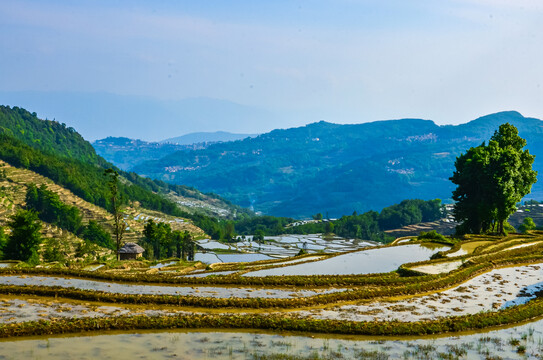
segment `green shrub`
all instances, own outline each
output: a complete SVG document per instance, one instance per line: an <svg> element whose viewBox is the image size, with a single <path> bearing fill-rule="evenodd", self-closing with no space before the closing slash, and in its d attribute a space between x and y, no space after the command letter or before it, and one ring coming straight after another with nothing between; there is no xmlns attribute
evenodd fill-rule
<svg viewBox="0 0 543 360"><path fill-rule="evenodd" d="M523 222L519 227L519 231L523 233L527 233L527 231L536 229L536 226L532 218L531 217L528 217L524 218Z"/></svg>
<svg viewBox="0 0 543 360"><path fill-rule="evenodd" d="M102 247L105 247L114 250L116 246L109 233L102 228L96 221L90 219L88 225L84 226L81 232L80 236L84 239L89 241Z"/></svg>
<svg viewBox="0 0 543 360"><path fill-rule="evenodd" d="M421 232L419 236L416 238L419 240L430 240L434 242L437 242L447 244L454 244L454 240L447 238L441 234L438 233L434 230L432 230L428 232Z"/></svg>
<svg viewBox="0 0 543 360"><path fill-rule="evenodd" d="M42 254L44 261L49 262L58 262L63 263L66 259L66 252L67 250L65 244L62 243L60 239L55 238L51 238L46 240L43 252Z"/></svg>
<svg viewBox="0 0 543 360"><path fill-rule="evenodd" d="M12 230L8 237L3 250L3 256L7 259L27 261L32 260L32 263L36 262L36 256L39 264L39 256L37 256L37 252L42 241L42 237L40 231L42 226L37 213L30 210L19 210L16 214L11 216L8 225Z"/></svg>

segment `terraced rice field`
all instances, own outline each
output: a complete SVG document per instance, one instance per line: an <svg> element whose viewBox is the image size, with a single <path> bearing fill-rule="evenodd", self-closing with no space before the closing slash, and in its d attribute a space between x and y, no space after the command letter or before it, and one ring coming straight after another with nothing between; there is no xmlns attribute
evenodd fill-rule
<svg viewBox="0 0 543 360"><path fill-rule="evenodd" d="M131 273L116 277L102 268L94 268L73 277L13 268L0 270L0 319L0 334L17 329L58 329L70 332L89 327L125 329L125 334L109 333L71 338L69 354L61 351L67 340L46 335L29 340L11 340L0 343L0 355L23 357L33 356L55 358L66 354L72 358L82 357L82 352L105 358L115 349L129 347L118 357L159 358L228 358L255 359L287 353L298 359L321 358L443 358L443 354L453 354L453 358L521 358L525 356L536 358L542 353L543 321L538 321L536 316L543 316L543 301L538 298L543 291L543 239L543 234L536 233L525 237L513 236L504 239L478 240L464 243L453 249L440 245L430 247L416 243L380 247L337 254L316 254L293 258L240 263L217 263L210 270L196 267L186 276L174 261L157 264L153 270L159 274ZM374 335L396 333L417 334L460 326L477 333L448 335L441 338L393 339ZM136 333L137 329L160 327L170 322L177 327L248 328L253 330L194 330ZM409 269L443 268L435 274L403 277L394 270L404 266ZM487 324L527 321L535 317L535 322L485 333ZM445 253L469 249L469 254L430 260L431 255L439 251ZM289 329L306 331L294 335L282 332ZM111 302L92 300L109 296L115 296ZM321 338L323 332L335 333ZM347 331L353 337L341 337Z"/></svg>

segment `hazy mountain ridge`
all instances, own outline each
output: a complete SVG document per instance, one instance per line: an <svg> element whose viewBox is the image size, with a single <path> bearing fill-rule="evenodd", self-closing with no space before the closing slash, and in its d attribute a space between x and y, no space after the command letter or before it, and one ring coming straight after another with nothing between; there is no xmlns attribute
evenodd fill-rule
<svg viewBox="0 0 543 360"><path fill-rule="evenodd" d="M205 149L173 153L159 160L147 162L133 169L138 173L176 183L190 184L206 191L213 191L243 206L253 205L255 209L269 214L296 217L327 211L333 216L381 208L408 198L449 198L454 185L448 179L452 174L455 158L470 147L488 140L501 123L509 122L518 127L521 136L527 139L530 153L543 155L543 121L526 117L512 111L488 115L458 126L438 126L431 120L411 119L382 121L353 125L339 125L321 121L302 127L277 130L248 139L211 145ZM543 198L543 188L537 183L533 188L532 198ZM537 157L533 168L543 171L542 163Z"/></svg>
<svg viewBox="0 0 543 360"><path fill-rule="evenodd" d="M199 132L189 133L181 136L173 137L158 142L162 144L167 143L181 145L188 145L202 143L225 142L230 141L241 140L248 137L254 137L258 134L241 134L222 131L217 131L215 132Z"/></svg>
<svg viewBox="0 0 543 360"><path fill-rule="evenodd" d="M150 160L156 160L178 151L184 151L202 149L212 144L219 142L233 141L256 136L249 134L237 134L219 131L217 132L206 132L192 133L177 137L171 138L157 142L149 142L137 139L132 139L124 137L109 137L94 141L92 144L97 154L124 170L128 171L143 162Z"/></svg>

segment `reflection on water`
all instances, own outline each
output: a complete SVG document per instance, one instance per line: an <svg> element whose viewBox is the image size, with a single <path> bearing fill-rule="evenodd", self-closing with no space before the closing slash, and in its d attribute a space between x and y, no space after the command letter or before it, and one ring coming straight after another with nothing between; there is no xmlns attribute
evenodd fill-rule
<svg viewBox="0 0 543 360"><path fill-rule="evenodd" d="M401 264L426 260L433 254L448 247L443 245L424 246L418 245L403 245L397 246L365 250L341 255L320 261L272 269L262 270L248 273L243 276L298 275L342 275L357 274L380 273L388 272L396 270Z"/></svg>
<svg viewBox="0 0 543 360"><path fill-rule="evenodd" d="M542 295L543 287L543 282L538 282L538 283L526 286L521 289L518 293L516 298L512 300L506 302L502 307L503 308L514 306L526 303L530 300Z"/></svg>
<svg viewBox="0 0 543 360"><path fill-rule="evenodd" d="M450 358L477 359L510 359L539 358L538 354L542 353L543 321L477 334L411 340L391 339L371 339L367 337L299 336L263 333L237 332L176 331L69 337L65 338L47 338L27 340L12 339L0 342L0 357L14 359L93 359L110 360L159 359L254 359L265 355L278 354L298 356L302 359L313 359L317 357L351 359L355 358L388 359L427 359ZM520 346L525 347L525 354L517 352ZM449 354L456 356L442 357Z"/></svg>

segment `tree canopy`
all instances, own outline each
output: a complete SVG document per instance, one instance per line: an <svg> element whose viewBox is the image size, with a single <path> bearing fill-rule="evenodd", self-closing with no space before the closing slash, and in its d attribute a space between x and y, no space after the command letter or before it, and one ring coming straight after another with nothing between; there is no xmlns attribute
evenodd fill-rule
<svg viewBox="0 0 543 360"><path fill-rule="evenodd" d="M516 211L516 204L531 191L531 187L536 181L537 172L531 169L535 156L531 155L528 150L522 150L526 145L526 141L518 135L517 127L507 123L501 125L491 138L487 146L484 142L480 146L471 148L465 153L457 157L455 164L456 169L450 179L457 187L453 192L453 198L456 202L454 209L455 220L463 223L456 229L461 233L469 232L474 233L493 231L504 233L504 223L511 214Z"/></svg>
<svg viewBox="0 0 543 360"><path fill-rule="evenodd" d="M78 209L74 206L69 206L61 201L59 195L48 189L44 183L39 187L37 187L33 184L29 184L25 200L27 209L36 211L40 220L53 224L61 228L77 234L82 225L82 218Z"/></svg>

